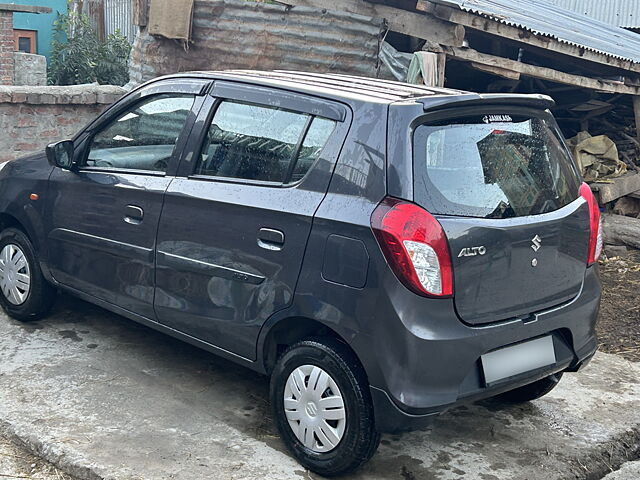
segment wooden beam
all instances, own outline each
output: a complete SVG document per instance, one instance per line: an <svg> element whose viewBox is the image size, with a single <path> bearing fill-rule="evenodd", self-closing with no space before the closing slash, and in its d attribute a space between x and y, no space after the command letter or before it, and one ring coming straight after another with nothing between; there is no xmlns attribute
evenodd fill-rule
<svg viewBox="0 0 640 480"><path fill-rule="evenodd" d="M635 199L640 199L640 191L636 191L638 192L634 192L628 195L626 196L628 196Z"/></svg>
<svg viewBox="0 0 640 480"><path fill-rule="evenodd" d="M30 13L41 14L52 13L52 8L42 6L24 5L10 4L4 3L0 3L0 11L18 12L25 13Z"/></svg>
<svg viewBox="0 0 640 480"><path fill-rule="evenodd" d="M633 105L635 121L636 131L637 137L640 142L640 97L638 96L634 96L633 99Z"/></svg>
<svg viewBox="0 0 640 480"><path fill-rule="evenodd" d="M437 87L443 88L445 86L446 74L446 54L442 53L437 53L438 59L437 63L438 65L438 78Z"/></svg>
<svg viewBox="0 0 640 480"><path fill-rule="evenodd" d="M630 172L622 176L610 180L610 183L592 183L591 188L593 191L598 192L600 203L603 205L624 196L629 195L640 190L640 174L632 173Z"/></svg>
<svg viewBox="0 0 640 480"><path fill-rule="evenodd" d="M495 75L511 80L519 80L522 75L518 72L513 70L507 69L497 66L490 65L482 63L470 62L470 64L474 69Z"/></svg>
<svg viewBox="0 0 640 480"><path fill-rule="evenodd" d="M146 27L148 22L148 0L132 0L133 20L134 25L142 27Z"/></svg>
<svg viewBox="0 0 640 480"><path fill-rule="evenodd" d="M488 66L499 71L504 72L511 71L522 75L562 84L572 85L572 86L609 93L627 94L636 96L640 95L640 87L630 86L558 71L550 68L531 65L513 60L482 53L476 51L472 49L464 48L446 47L445 50L449 58ZM505 76L504 74L496 73L497 75Z"/></svg>
<svg viewBox="0 0 640 480"><path fill-rule="evenodd" d="M620 215L606 214L603 217L603 223L604 239L607 244L620 244L629 246L640 250L640 220L632 217L628 217Z"/></svg>
<svg viewBox="0 0 640 480"><path fill-rule="evenodd" d="M462 47L465 35L465 30L463 26L454 24L437 18L429 14L407 11L384 5L367 3L361 0L281 0L281 3L293 6L302 6L328 10L341 11L370 17L386 19L390 30L396 32L431 41L444 45Z"/></svg>
<svg viewBox="0 0 640 480"><path fill-rule="evenodd" d="M581 47L568 44L546 36L538 35L521 28L510 26L477 14L465 12L456 8L429 3L418 6L425 11L443 20L494 35L510 39L521 43L530 45L584 60L594 62L629 71L640 72L640 64L592 51Z"/></svg>

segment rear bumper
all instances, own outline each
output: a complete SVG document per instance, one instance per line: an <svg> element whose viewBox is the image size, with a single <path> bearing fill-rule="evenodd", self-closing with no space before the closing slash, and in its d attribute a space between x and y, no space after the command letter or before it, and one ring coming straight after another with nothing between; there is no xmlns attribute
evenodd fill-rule
<svg viewBox="0 0 640 480"><path fill-rule="evenodd" d="M374 333L372 339L375 345L375 366L371 369L370 380L377 427L381 432L396 432L419 429L427 425L434 416L456 405L489 397L536 381L558 371L577 371L589 362L598 347L595 329L600 300L601 288L597 266L587 269L581 292L574 300L559 307L536 313L525 320L517 320L479 327L468 326L456 320L452 302L445 306L443 300L422 299L418 301L432 303L421 308L411 303L417 296L405 296L401 289L393 290L383 303L393 308L396 321L375 323L386 331ZM480 356L496 349L545 335L553 335L557 362L552 365L514 377L490 386L484 384ZM429 312L429 319L413 319L409 312ZM447 315L442 308L449 308Z"/></svg>

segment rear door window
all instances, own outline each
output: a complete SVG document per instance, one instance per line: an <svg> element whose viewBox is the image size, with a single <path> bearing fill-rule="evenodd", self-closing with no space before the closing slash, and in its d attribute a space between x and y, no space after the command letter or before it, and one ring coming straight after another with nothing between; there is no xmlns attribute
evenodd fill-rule
<svg viewBox="0 0 640 480"><path fill-rule="evenodd" d="M301 180L319 157L336 125L335 121L303 113L277 108L232 101L223 101L216 110L206 137L196 174L209 176L283 184L289 184Z"/></svg>
<svg viewBox="0 0 640 480"><path fill-rule="evenodd" d="M414 150L415 200L435 214L455 215L485 218L508 218L546 213L562 208L577 198L580 179L569 154L551 121L542 117L502 114L494 115L459 117L418 127L414 134Z"/></svg>

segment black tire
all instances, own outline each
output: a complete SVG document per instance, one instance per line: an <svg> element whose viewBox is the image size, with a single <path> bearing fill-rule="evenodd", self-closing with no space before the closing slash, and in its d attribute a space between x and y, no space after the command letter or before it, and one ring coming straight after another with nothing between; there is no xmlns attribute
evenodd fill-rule
<svg viewBox="0 0 640 480"><path fill-rule="evenodd" d="M354 470L368 461L377 450L380 440L380 434L376 431L368 383L364 370L355 356L344 344L333 339L307 339L291 346L279 359L272 374L270 388L270 397L276 423L281 436L290 452L303 466L320 475L328 477L339 475ZM284 403L285 387L290 374L300 366L310 365L319 367L327 373L337 385L343 398L346 417L343 436L335 448L327 452L319 453L305 446L297 437L290 426L285 413Z"/></svg>
<svg viewBox="0 0 640 480"><path fill-rule="evenodd" d="M542 397L552 391L558 384L564 372L558 372L535 382L498 395L496 398L507 403L512 403L514 404L528 402Z"/></svg>
<svg viewBox="0 0 640 480"><path fill-rule="evenodd" d="M26 298L23 303L16 305L10 302L0 287L0 304L8 315L17 320L25 322L38 320L48 313L53 305L56 297L56 291L45 279L43 275L34 249L28 237L20 230L13 228L4 229L0 234L0 253L7 245L12 244L18 246L23 252L28 264L31 279L29 291Z"/></svg>

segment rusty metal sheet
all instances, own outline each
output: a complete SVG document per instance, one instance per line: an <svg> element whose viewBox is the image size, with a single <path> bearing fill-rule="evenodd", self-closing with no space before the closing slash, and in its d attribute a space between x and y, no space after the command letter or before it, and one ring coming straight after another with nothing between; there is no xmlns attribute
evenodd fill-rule
<svg viewBox="0 0 640 480"><path fill-rule="evenodd" d="M260 3L242 0L196 0L194 14L193 43L188 48L176 42L148 35L145 29L137 36L132 53L131 70L132 81L138 83L163 74L194 70L251 69L263 70L282 69L330 72L375 76L382 37L386 29L383 19L306 7L290 7L285 5Z"/></svg>

